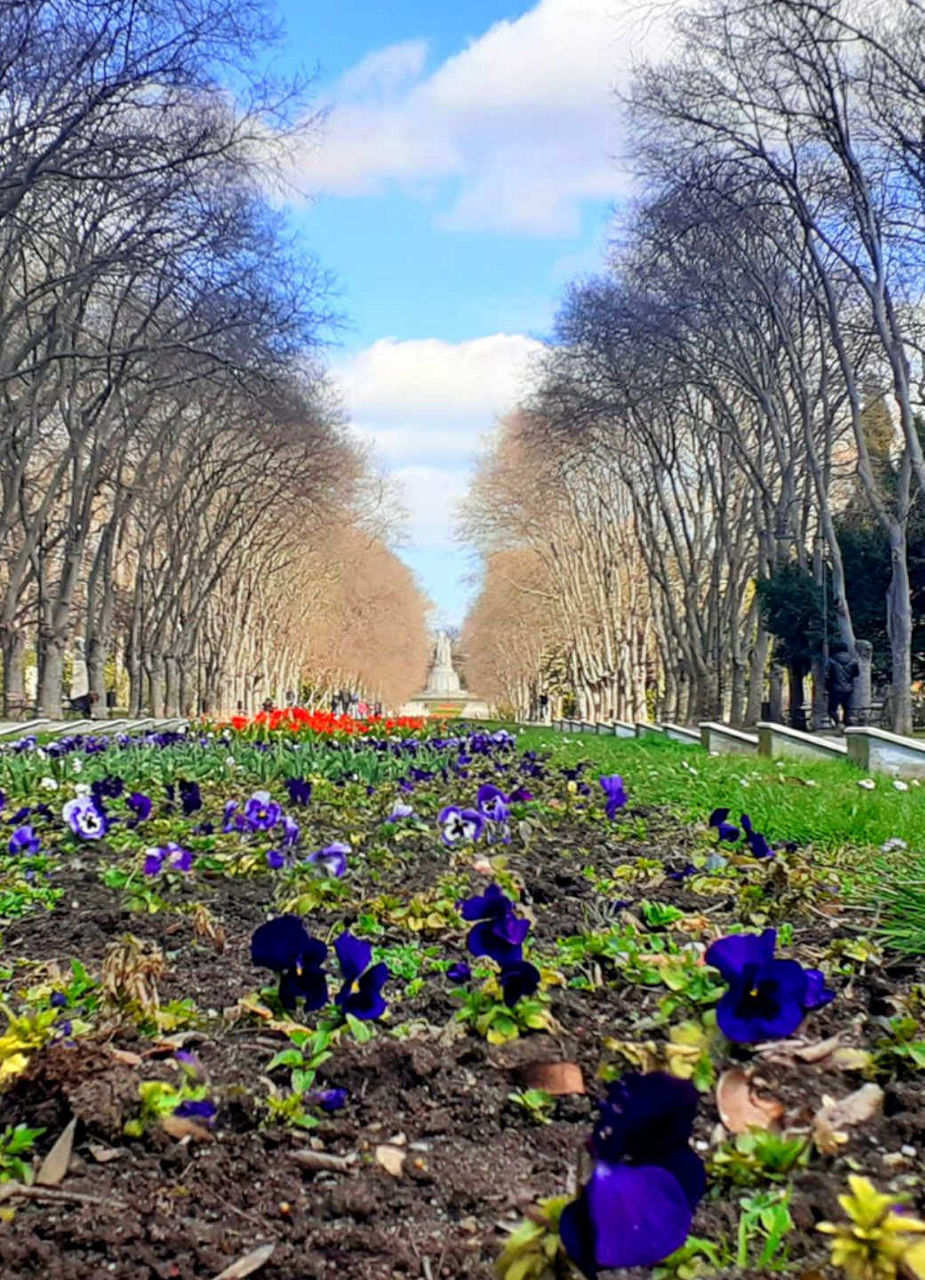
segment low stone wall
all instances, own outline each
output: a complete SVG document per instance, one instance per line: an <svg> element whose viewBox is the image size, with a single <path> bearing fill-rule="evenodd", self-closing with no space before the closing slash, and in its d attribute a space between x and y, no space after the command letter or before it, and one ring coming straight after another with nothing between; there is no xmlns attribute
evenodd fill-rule
<svg viewBox="0 0 925 1280"><path fill-rule="evenodd" d="M845 758L848 750L846 744L842 741L820 737L774 722L758 722L759 753L774 758L781 757L807 759L828 759Z"/></svg>
<svg viewBox="0 0 925 1280"><path fill-rule="evenodd" d="M911 739L872 727L850 728L846 729L847 754L850 759L866 770L904 777L925 778L925 740Z"/></svg>
<svg viewBox="0 0 925 1280"><path fill-rule="evenodd" d="M758 754L759 741L758 736L749 734L718 722L704 722L699 725L702 746L712 754L722 754L726 753L752 755Z"/></svg>

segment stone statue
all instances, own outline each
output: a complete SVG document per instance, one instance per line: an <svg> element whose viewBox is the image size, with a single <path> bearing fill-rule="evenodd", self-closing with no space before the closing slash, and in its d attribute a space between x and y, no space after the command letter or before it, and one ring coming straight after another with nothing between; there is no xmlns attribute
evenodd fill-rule
<svg viewBox="0 0 925 1280"><path fill-rule="evenodd" d="M452 665L451 646L449 638L445 632L441 630L437 633L436 647L436 660L435 665L437 669L452 669Z"/></svg>
<svg viewBox="0 0 925 1280"><path fill-rule="evenodd" d="M454 694L460 692L460 680L453 668L450 639L444 631L439 631L436 638L433 664L431 668L425 693L439 695Z"/></svg>

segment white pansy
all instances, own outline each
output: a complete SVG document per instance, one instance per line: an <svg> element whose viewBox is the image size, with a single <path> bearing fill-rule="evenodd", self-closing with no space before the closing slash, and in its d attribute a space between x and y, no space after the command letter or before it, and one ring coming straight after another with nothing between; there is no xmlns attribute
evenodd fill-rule
<svg viewBox="0 0 925 1280"><path fill-rule="evenodd" d="M904 792L909 790L909 784L905 781L901 779L893 779L893 787L898 791Z"/></svg>
<svg viewBox="0 0 925 1280"><path fill-rule="evenodd" d="M876 786L875 780L870 778L866 778L858 781L857 785L866 790L873 790Z"/></svg>
<svg viewBox="0 0 925 1280"><path fill-rule="evenodd" d="M53 777L47 776L40 780L39 785L45 790L50 791L54 791L58 789L58 783Z"/></svg>

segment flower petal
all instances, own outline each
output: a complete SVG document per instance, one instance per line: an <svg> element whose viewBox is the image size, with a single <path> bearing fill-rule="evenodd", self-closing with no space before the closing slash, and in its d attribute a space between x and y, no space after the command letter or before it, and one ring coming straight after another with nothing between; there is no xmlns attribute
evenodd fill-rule
<svg viewBox="0 0 925 1280"><path fill-rule="evenodd" d="M346 931L336 939L334 946L344 979L348 985L356 980L369 966L372 958L372 947L369 941L359 939Z"/></svg>
<svg viewBox="0 0 925 1280"><path fill-rule="evenodd" d="M683 1244L690 1230L692 1211L684 1191L676 1178L665 1169L655 1166L614 1166L599 1162L578 1201L564 1209L560 1221L560 1234L567 1253L592 1278L598 1268L649 1267L662 1260Z"/></svg>
<svg viewBox="0 0 925 1280"><path fill-rule="evenodd" d="M706 964L715 966L728 981L742 973L747 965L758 965L762 968L772 960L776 943L776 929L766 929L761 935L745 934L732 935L715 941L706 952L705 957Z"/></svg>
<svg viewBox="0 0 925 1280"><path fill-rule="evenodd" d="M255 930L251 942L251 960L255 967L266 968L280 972L294 966L299 957L309 950L312 942L301 919L294 915L284 915L264 923Z"/></svg>

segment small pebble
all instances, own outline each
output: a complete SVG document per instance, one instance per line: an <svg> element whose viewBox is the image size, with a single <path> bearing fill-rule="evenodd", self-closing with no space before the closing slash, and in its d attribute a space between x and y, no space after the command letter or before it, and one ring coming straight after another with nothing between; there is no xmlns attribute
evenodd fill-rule
<svg viewBox="0 0 925 1280"><path fill-rule="evenodd" d="M913 1145L906 1144L901 1147L901 1153L908 1158L913 1158L917 1155L917 1150Z"/></svg>

